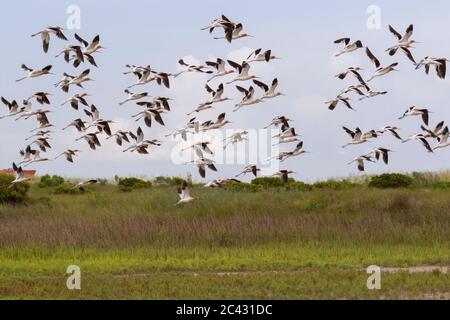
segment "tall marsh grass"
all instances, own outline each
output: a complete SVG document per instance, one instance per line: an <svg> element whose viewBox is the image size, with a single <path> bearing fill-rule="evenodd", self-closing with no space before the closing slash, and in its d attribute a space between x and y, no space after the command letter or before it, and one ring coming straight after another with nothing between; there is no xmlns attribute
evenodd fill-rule
<svg viewBox="0 0 450 320"><path fill-rule="evenodd" d="M246 246L271 243L303 242L350 243L358 244L371 243L403 244L412 243L425 245L431 242L447 242L450 237L450 199L448 191L421 189L378 190L362 186L340 190L285 191L235 192L227 190L213 190L195 187L191 192L200 199L192 205L181 207L175 206L177 196L173 187L157 187L124 193L108 186L99 186L93 191L85 194L65 195L48 195L45 190L32 189L31 196L37 200L26 206L16 207L0 205L0 247L36 246L57 247L61 246L83 248L133 248L147 246L167 247L172 246Z"/></svg>

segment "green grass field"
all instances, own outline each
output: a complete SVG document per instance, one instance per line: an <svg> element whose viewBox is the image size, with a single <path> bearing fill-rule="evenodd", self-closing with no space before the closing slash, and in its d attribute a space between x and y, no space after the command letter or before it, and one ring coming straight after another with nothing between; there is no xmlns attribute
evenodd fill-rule
<svg viewBox="0 0 450 320"><path fill-rule="evenodd" d="M245 191L215 190L194 187L191 192L200 198L196 203L182 207L176 207L177 197L174 187L163 186L126 192L109 185L95 187L85 194L54 194L51 190L33 185L29 193L29 201L24 205L0 205L0 297L6 299L96 299L321 299L450 299L450 275L442 271L409 273L407 269L382 273L382 290L368 290L366 268L371 265L398 268L413 268L423 266L450 266L450 194L447 189L417 188L379 190L361 186L335 190L326 188L308 191L272 189L255 192ZM66 289L66 267L77 264L81 269L82 289L73 291Z"/></svg>

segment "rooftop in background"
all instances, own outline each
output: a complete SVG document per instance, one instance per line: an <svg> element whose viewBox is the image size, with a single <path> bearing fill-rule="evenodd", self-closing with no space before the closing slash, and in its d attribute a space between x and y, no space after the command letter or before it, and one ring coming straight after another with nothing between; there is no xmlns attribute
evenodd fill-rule
<svg viewBox="0 0 450 320"><path fill-rule="evenodd" d="M24 175L27 177L32 177L36 176L36 170L23 170ZM3 169L5 170L0 170L0 174L12 175L16 175L15 174L14 170L10 169Z"/></svg>

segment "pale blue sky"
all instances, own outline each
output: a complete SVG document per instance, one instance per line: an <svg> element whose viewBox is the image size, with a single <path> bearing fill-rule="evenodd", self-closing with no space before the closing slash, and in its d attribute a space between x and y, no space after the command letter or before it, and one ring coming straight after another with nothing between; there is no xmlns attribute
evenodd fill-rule
<svg viewBox="0 0 450 320"><path fill-rule="evenodd" d="M417 105L433 109L431 125L441 120L450 121L449 80L443 81L413 70L413 65L401 55L391 58L383 51L395 41L386 28L391 23L401 32L412 22L415 26L415 39L421 42L414 51L417 60L425 56L450 56L450 44L445 38L450 26L450 3L446 1L345 1L278 1L274 2L210 1L22 1L18 0L4 5L0 13L0 24L3 45L0 80L0 95L20 101L36 91L46 90L54 93L52 108L58 111L49 117L60 128L82 114L58 105L68 97L52 86L64 71L71 73L82 72L53 57L68 43L52 40L49 54L43 54L39 40L29 36L48 25L66 25L68 5L79 5L81 9L81 29L77 33L89 39L100 33L103 45L109 48L95 57L100 69L91 69L95 82L86 85L86 91L94 95L90 101L98 106L105 118L125 119L140 109L131 104L119 109L117 103L124 98L123 89L135 80L122 75L125 63L150 64L158 70L175 71L178 58L191 56L200 61L215 57L242 56L251 49L263 47L284 58L268 65L260 65L254 70L267 82L278 76L280 88L287 96L238 113L232 114L232 102L200 115L201 120L213 119L221 112L226 112L234 124L229 128L263 128L275 115L285 115L295 119L295 126L305 142L305 148L312 152L303 158L288 161L283 166L299 173L296 178L309 181L322 178L357 174L354 167L345 165L348 161L376 146L386 146L395 150L390 167L380 164L369 166L369 173L394 171L433 170L448 169L449 149L430 156L416 143L402 145L388 136L367 145L342 150L340 146L349 139L341 129L342 125L367 129L378 129L387 124L399 124L403 137L418 132L419 119L396 120L408 106ZM63 134L58 130L53 140L55 154L67 147L83 148L83 154L75 165L60 161L35 166L40 173L53 173L68 176L146 175L185 175L190 171L198 178L194 166L173 166L168 155L174 142L167 142L165 147L146 157L126 156L110 140L96 153L90 153L84 144L72 142L74 134ZM360 65L370 72L372 68L362 51L336 59L332 55L339 49L332 41L342 36L361 39L385 64L398 61L401 72L373 82L374 90L390 90L387 96L354 103L357 113L340 110L329 112L323 102L333 97L350 82L336 80L333 75L353 64ZM185 114L207 97L203 89L204 78L196 75L185 75L174 81L171 91L152 85L145 88L153 95L163 94L175 98L173 112L165 117L167 128L157 127L144 130L148 136L161 138L172 129L179 127L188 119ZM0 129L4 138L0 146L0 167L9 167L12 161L18 161L18 150L26 146L24 139L35 125L35 121L19 122L0 120ZM214 40L200 29L222 13L244 24L246 30L256 37L228 43ZM57 76L15 84L13 80L22 76L21 63L37 68L52 63ZM366 26L368 5L377 5L381 8L382 30L369 30ZM222 165L218 174L209 174L208 179L231 176L242 167ZM235 99L240 98L233 87L227 87L227 93ZM131 128L137 128L136 124L129 122ZM72 43L72 32L67 31Z"/></svg>

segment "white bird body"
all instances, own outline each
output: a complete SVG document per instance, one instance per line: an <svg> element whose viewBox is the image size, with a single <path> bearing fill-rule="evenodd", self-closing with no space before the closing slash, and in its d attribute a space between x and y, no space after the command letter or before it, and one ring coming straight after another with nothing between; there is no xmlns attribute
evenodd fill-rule
<svg viewBox="0 0 450 320"><path fill-rule="evenodd" d="M86 93L79 93L72 96L72 97L61 104L61 106L63 106L68 103L70 103L71 107L76 110L78 110L79 106L80 103L86 106L89 106L85 98L90 95Z"/></svg>
<svg viewBox="0 0 450 320"><path fill-rule="evenodd" d="M213 160L205 158L200 158L198 159L187 163L185 164L190 164L192 163L197 165L199 172L200 176L203 178L207 177L206 176L206 168L207 168L213 171L217 172L217 168L215 167L215 163Z"/></svg>
<svg viewBox="0 0 450 320"><path fill-rule="evenodd" d="M404 35L399 34L390 24L389 26L389 30L397 39L398 40L397 44L386 50L389 54L390 56L394 56L398 50L401 50L408 58L410 60L415 64L416 64L415 60L410 50L409 50L417 41L411 39L414 29L413 25L410 25L407 29Z"/></svg>
<svg viewBox="0 0 450 320"><path fill-rule="evenodd" d="M123 145L123 141L130 142L128 136L129 133L121 130L119 130L112 135L106 138L108 140L114 137L115 137L117 145L121 146Z"/></svg>
<svg viewBox="0 0 450 320"><path fill-rule="evenodd" d="M380 62L376 56L371 52L369 48L366 48L366 54L374 65L375 67L375 71L371 78L366 82L369 82L378 77L380 77L390 73L394 71L399 71L394 67L398 67L398 63L393 63L390 65L386 67L382 67Z"/></svg>
<svg viewBox="0 0 450 320"><path fill-rule="evenodd" d="M128 90L123 91L127 94L127 99L119 103L119 105L123 105L127 103L127 102L139 100L145 97L149 96L147 92L141 93L133 93Z"/></svg>
<svg viewBox="0 0 450 320"><path fill-rule="evenodd" d="M441 149L445 148L450 147L449 135L449 131L448 127L445 127L445 128L438 138L439 143L434 149L434 150Z"/></svg>
<svg viewBox="0 0 450 320"><path fill-rule="evenodd" d="M292 121L292 120L284 116L278 116L274 118L273 118L270 124L263 129L267 129L272 126L278 127L281 125L282 127L282 131L284 131L290 127L289 122Z"/></svg>
<svg viewBox="0 0 450 320"><path fill-rule="evenodd" d="M36 150L32 150L31 153L34 156L33 159L26 162L25 167L26 167L33 163L46 162L51 160L46 157L41 157L40 152L41 151Z"/></svg>
<svg viewBox="0 0 450 320"><path fill-rule="evenodd" d="M15 172L15 178L10 184L9 188L11 188L15 186L17 184L25 182L31 180L28 178L24 176L22 167L17 167L15 163L13 163L13 169Z"/></svg>
<svg viewBox="0 0 450 320"><path fill-rule="evenodd" d="M256 80L253 80L254 83L263 90L264 90L264 94L261 99L272 99L285 94L276 91L276 90L278 86L278 79L275 78L272 82L271 86L270 87L264 83L260 81Z"/></svg>
<svg viewBox="0 0 450 320"><path fill-rule="evenodd" d="M340 103L344 104L347 108L353 111L355 111L351 105L349 101L350 101L350 98L339 95L335 99L325 102L326 105L328 105L328 109L332 111L335 110L339 103Z"/></svg>
<svg viewBox="0 0 450 320"><path fill-rule="evenodd" d="M65 157L67 161L73 163L73 157L77 155L77 153L81 152L80 150L76 150L68 149L56 157L55 156L55 160L63 156Z"/></svg>
<svg viewBox="0 0 450 320"><path fill-rule="evenodd" d="M383 134L387 132L391 133L394 137L400 140L403 140L400 136L397 131L401 129L400 128L396 126L386 125L388 126L385 126L378 131L376 133Z"/></svg>
<svg viewBox="0 0 450 320"><path fill-rule="evenodd" d="M92 150L96 150L96 148L101 146L101 144L97 136L100 132L98 131L95 132L86 134L75 140L78 141L84 139L89 145L89 146Z"/></svg>
<svg viewBox="0 0 450 320"><path fill-rule="evenodd" d="M211 89L209 85L206 85L205 87L208 93L212 94L212 99L204 103L202 103L194 110L188 114L188 116L194 113L199 113L199 112L213 108L213 104L216 104L231 100L230 98L222 96L224 95L224 85L220 84L216 90Z"/></svg>
<svg viewBox="0 0 450 320"><path fill-rule="evenodd" d="M209 82L216 78L222 77L226 76L235 72L236 71L232 69L228 70L226 68L226 62L223 60L219 58L215 61L217 62L211 61L207 61L206 64L207 65L216 69L216 73L210 78L209 78L207 82Z"/></svg>
<svg viewBox="0 0 450 320"><path fill-rule="evenodd" d="M414 140L418 141L426 148L428 152L433 153L433 150L430 145L426 138L423 134L417 134L413 135L402 141L405 143L409 141L414 141Z"/></svg>
<svg viewBox="0 0 450 320"><path fill-rule="evenodd" d="M242 175L250 174L253 174L256 178L257 176L259 171L262 171L255 165L248 165L250 166L246 166L242 172L235 176L238 177Z"/></svg>
<svg viewBox="0 0 450 320"><path fill-rule="evenodd" d="M343 127L344 131L352 138L351 142L343 146L343 148L345 148L351 145L357 145L366 143L371 140L369 139L376 138L377 138L377 133L373 130L363 134L363 133L360 128L356 128L355 131L353 131L345 127Z"/></svg>
<svg viewBox="0 0 450 320"><path fill-rule="evenodd" d="M43 44L43 50L46 54L48 52L50 39L50 34L53 34L60 39L67 41L68 40L61 30L64 30L60 27L56 26L50 26L39 32L32 35L30 36L34 37L38 35L42 35L41 36Z"/></svg>
<svg viewBox="0 0 450 320"><path fill-rule="evenodd" d="M186 181L183 181L183 182L182 186L178 188L177 192L179 196L180 199L176 205L179 205L188 204L193 202L197 199L190 195L189 189Z"/></svg>
<svg viewBox="0 0 450 320"><path fill-rule="evenodd" d="M203 28L200 30L209 30L209 33L211 33L217 28L221 28L225 29L229 27L235 27L236 24L228 19L225 15L222 15L221 18L212 20L212 21L209 26Z"/></svg>
<svg viewBox="0 0 450 320"><path fill-rule="evenodd" d="M231 42L238 39L248 37L252 37L251 35L246 32L243 31L243 27L242 23L239 23L234 25L226 26L225 31L225 36L223 37L215 37L214 39L218 40L219 39L225 39L229 42Z"/></svg>
<svg viewBox="0 0 450 320"><path fill-rule="evenodd" d="M264 51L263 52L261 48L254 51L247 57L247 61L248 63L257 62L270 62L271 60L275 60L280 59L280 58L273 55L271 50Z"/></svg>
<svg viewBox="0 0 450 320"><path fill-rule="evenodd" d="M226 115L227 114L223 113L221 114L220 114L215 122L211 121L209 121L203 124L202 126L202 130L205 131L211 130L220 129L226 125L232 123L231 121L225 119Z"/></svg>
<svg viewBox="0 0 450 320"><path fill-rule="evenodd" d="M245 140L248 140L247 136L248 134L247 130L242 132L234 133L234 134L227 138L222 141L225 143L223 147L225 150L229 144L236 144Z"/></svg>
<svg viewBox="0 0 450 320"><path fill-rule="evenodd" d="M8 109L8 113L3 116L0 117L0 119L6 118L7 117L11 117L19 114L25 111L23 110L25 109L19 107L16 101L14 100L11 102L10 102L6 99L3 97L1 97L1 101L6 105Z"/></svg>
<svg viewBox="0 0 450 320"><path fill-rule="evenodd" d="M410 116L421 116L424 123L427 125L429 124L429 115L431 112L427 109L419 108L415 106L413 106L408 109L405 112L399 119L400 120Z"/></svg>
<svg viewBox="0 0 450 320"><path fill-rule="evenodd" d="M235 105L235 110L234 108L233 112L239 111L238 110L245 106L248 106L258 104L264 102L263 98L258 98L254 97L255 93L253 86L250 86L248 90L242 87L238 86L235 87L240 91L240 92L244 94L244 95L243 99L239 103Z"/></svg>
<svg viewBox="0 0 450 320"><path fill-rule="evenodd" d="M89 43L78 35L79 34L75 34L75 36L76 40L80 42L82 44L83 48L83 54L87 55L91 55L101 49L106 49L100 45L100 37L99 35L95 36L93 40Z"/></svg>
<svg viewBox="0 0 450 320"><path fill-rule="evenodd" d="M361 41L359 40L352 43L350 41L352 40L349 38L341 38L343 39L339 39L334 42L336 44L342 44L345 46L344 47L340 52L335 55L335 57L338 57L346 53L350 53L355 51L363 47L363 45Z"/></svg>
<svg viewBox="0 0 450 320"><path fill-rule="evenodd" d="M226 83L229 84L236 82L248 81L249 80L257 79L258 77L249 74L250 68L250 64L244 61L241 65L233 61L229 60L228 59L228 63L238 72L238 74L235 79L229 82Z"/></svg>
<svg viewBox="0 0 450 320"><path fill-rule="evenodd" d="M49 72L52 68L52 65L49 65L39 70L34 70L28 67L24 64L22 64L21 67L23 70L27 72L27 75L24 77L16 80L16 82L19 82L26 79L31 78L35 78L40 77L46 75L55 75Z"/></svg>
<svg viewBox="0 0 450 320"><path fill-rule="evenodd" d="M445 79L446 77L446 65L449 60L446 58L436 58L426 57L418 63L416 67L416 71L424 66L426 74L428 75L431 67L434 66L437 74L440 79Z"/></svg>
<svg viewBox="0 0 450 320"><path fill-rule="evenodd" d="M370 154L366 155L364 155L357 157L347 164L350 165L355 162L357 163L357 167L359 171L364 172L365 170L365 162L376 162L372 159L372 155Z"/></svg>
<svg viewBox="0 0 450 320"><path fill-rule="evenodd" d="M78 183L71 188L73 189L77 189L84 192L86 187L95 184L99 182L96 180L89 180L87 181L83 181Z"/></svg>

